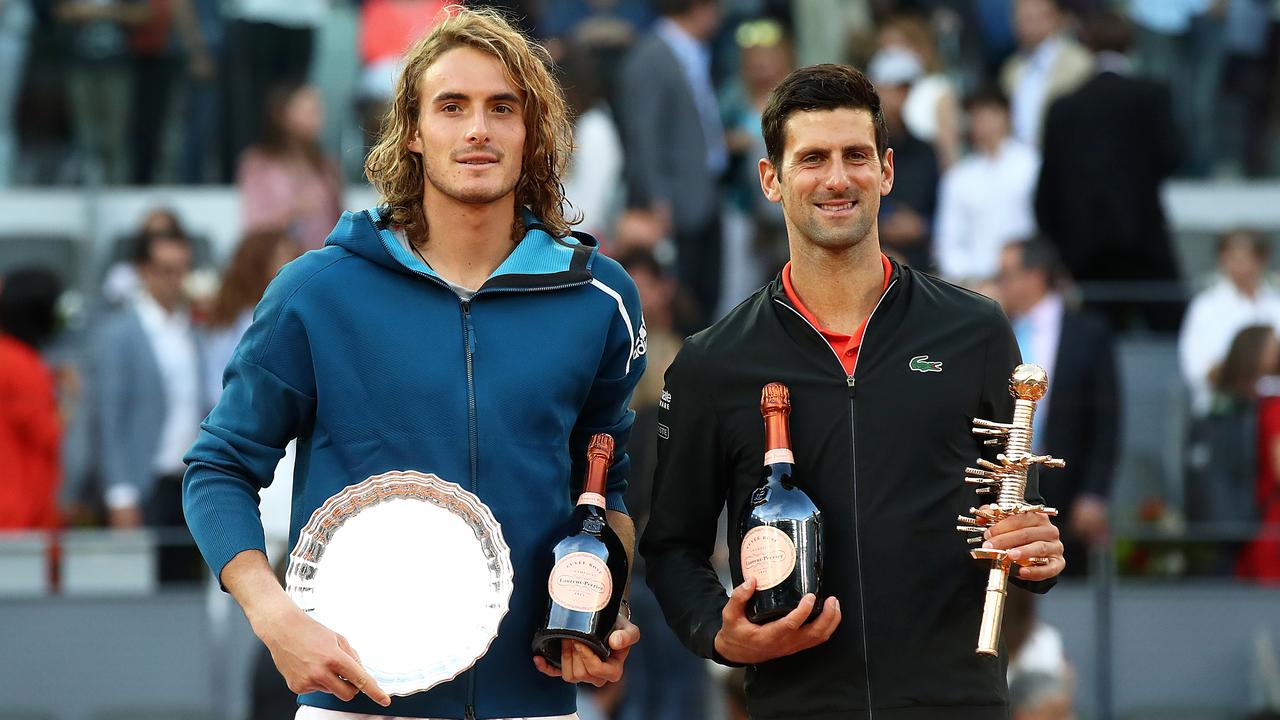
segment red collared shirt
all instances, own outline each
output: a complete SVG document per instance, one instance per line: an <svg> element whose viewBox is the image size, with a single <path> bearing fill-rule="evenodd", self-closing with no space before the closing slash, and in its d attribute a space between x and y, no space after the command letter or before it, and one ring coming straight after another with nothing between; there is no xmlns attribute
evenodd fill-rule
<svg viewBox="0 0 1280 720"><path fill-rule="evenodd" d="M782 283L788 299L796 310L811 324L818 330L838 357L847 375L852 376L856 367L860 346L870 315L866 317L852 335L840 333L823 327L815 315L804 306L792 285L790 274L790 261L782 269ZM881 258L884 275L882 294L888 287L891 279L892 267L887 257L882 253Z"/></svg>

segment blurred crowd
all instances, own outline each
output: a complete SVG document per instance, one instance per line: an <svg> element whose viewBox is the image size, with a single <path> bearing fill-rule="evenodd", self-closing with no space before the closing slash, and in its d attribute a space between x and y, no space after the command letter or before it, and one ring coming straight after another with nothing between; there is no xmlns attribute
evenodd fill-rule
<svg viewBox="0 0 1280 720"><path fill-rule="evenodd" d="M635 394L634 472L628 505L644 525L663 373L686 335L709 324L777 273L788 255L782 212L760 193L761 114L772 88L794 67L817 62L852 63L865 70L881 94L896 178L879 216L881 247L894 258L998 299L1009 315L1025 359L1045 366L1053 383L1039 413L1035 448L1074 460L1042 481L1043 494L1060 509L1070 573L1087 573L1092 550L1106 545L1123 404L1113 337L1133 335L1176 338L1192 422L1187 439L1187 520L1229 527L1239 541L1218 546L1203 571L1280 581L1280 290L1269 280L1269 238L1246 228L1218 239L1216 270L1206 285L1181 270L1159 196L1169 177L1266 178L1280 169L1280 109L1276 105L1280 3L1256 0L512 0L500 3L551 52L575 119L575 150L563 185L581 223L636 279L648 325L649 371ZM68 526L153 527L169 533L158 571L164 582L203 578L181 516L182 457L220 391L222 372L268 283L283 263L324 244L386 111L402 54L432 23L447 3L428 0L0 0L0 192L6 187L234 183L239 191L241 241L224 263L216 264L205 234L168 209L155 208L113 246L81 321L68 332L63 268L23 267L4 272L0 288L0 529L55 529ZM636 654L629 701L608 690L591 696L607 717L702 717L695 696L706 671L670 638L647 631L663 622L638 582L635 613L650 639ZM1070 668L1028 606L1009 643L1034 649L1011 689L1024 718L1069 718Z"/></svg>

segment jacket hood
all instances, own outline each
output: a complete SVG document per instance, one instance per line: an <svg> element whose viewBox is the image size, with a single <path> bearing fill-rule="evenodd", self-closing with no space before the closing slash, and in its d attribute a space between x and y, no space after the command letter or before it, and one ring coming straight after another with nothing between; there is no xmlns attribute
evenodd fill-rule
<svg viewBox="0 0 1280 720"><path fill-rule="evenodd" d="M555 238L532 213L522 209L526 229L525 234L512 252L494 271L480 289L515 289L586 283L592 279L591 269L599 247L597 240L588 234L575 232L564 238ZM362 211L345 211L325 242L326 246L336 246L393 271L442 279L414 253L401 244L392 229L384 208L373 208Z"/></svg>

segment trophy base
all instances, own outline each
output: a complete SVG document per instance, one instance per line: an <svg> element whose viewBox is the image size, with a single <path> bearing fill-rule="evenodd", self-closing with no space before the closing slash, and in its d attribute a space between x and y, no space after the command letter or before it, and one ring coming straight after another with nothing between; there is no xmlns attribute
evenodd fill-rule
<svg viewBox="0 0 1280 720"><path fill-rule="evenodd" d="M608 646L593 635L569 629L544 629L535 633L532 649L535 654L541 656L550 664L558 670L561 666L561 640L567 639L577 641L592 650L600 660L607 660L611 654L611 650Z"/></svg>

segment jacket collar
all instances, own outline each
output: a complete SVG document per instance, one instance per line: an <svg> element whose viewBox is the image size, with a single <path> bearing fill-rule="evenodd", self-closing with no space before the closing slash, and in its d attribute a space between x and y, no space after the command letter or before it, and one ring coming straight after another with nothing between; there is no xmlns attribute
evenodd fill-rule
<svg viewBox="0 0 1280 720"><path fill-rule="evenodd" d="M565 238L554 237L542 222L531 213L524 210L525 234L510 254L494 271L479 290L523 290L546 289L587 283L592 280L591 268L598 250L598 241L587 233L573 232ZM326 243L341 246L354 253L390 269L444 281L435 272L396 238L385 208L378 207L357 213L345 213Z"/></svg>
<svg viewBox="0 0 1280 720"><path fill-rule="evenodd" d="M900 291L899 282L905 275L905 267L900 265L897 261L889 257L891 268L888 288L883 297L882 304L889 304ZM779 272L766 288L771 299L780 302L793 309L798 311L788 297L783 286L781 271Z"/></svg>

